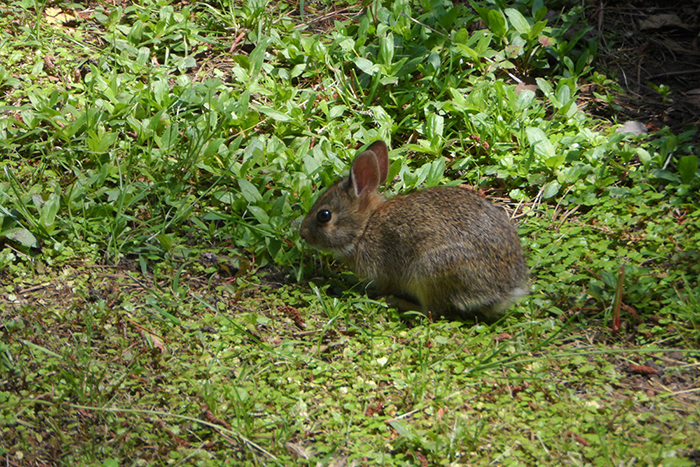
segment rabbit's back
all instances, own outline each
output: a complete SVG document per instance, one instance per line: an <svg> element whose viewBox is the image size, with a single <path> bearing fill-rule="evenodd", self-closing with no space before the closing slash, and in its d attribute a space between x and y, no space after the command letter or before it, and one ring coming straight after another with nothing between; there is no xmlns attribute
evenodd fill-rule
<svg viewBox="0 0 700 467"><path fill-rule="evenodd" d="M514 299L527 293L527 271L518 235L504 212L476 194L459 188L437 187L390 199L373 213L352 259L353 266L357 273L367 278L384 293L407 296L420 302L427 311L450 316L467 317L477 314L489 319L495 318Z"/></svg>

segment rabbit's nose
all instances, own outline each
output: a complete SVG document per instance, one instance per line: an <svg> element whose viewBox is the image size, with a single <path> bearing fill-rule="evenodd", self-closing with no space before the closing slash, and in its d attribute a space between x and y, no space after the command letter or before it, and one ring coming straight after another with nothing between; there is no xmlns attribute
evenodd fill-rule
<svg viewBox="0 0 700 467"><path fill-rule="evenodd" d="M309 230L305 223L302 223L299 230L301 238L304 240L308 242L309 234Z"/></svg>

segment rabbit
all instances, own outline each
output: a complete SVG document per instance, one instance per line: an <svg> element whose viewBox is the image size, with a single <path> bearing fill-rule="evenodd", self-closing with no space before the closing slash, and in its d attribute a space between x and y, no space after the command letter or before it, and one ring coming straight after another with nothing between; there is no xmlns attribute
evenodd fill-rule
<svg viewBox="0 0 700 467"><path fill-rule="evenodd" d="M320 196L302 222L300 230L301 237L313 247L332 252L341 259L358 275L367 280L383 295L391 295L420 305L420 311L429 317L442 316L451 319L480 319L489 323L499 319L514 300L528 294L528 273L519 238L506 213L475 193L456 187L434 187L386 200L376 189L386 179L389 165L387 145L380 139L369 146L354 159L349 176L339 179Z"/></svg>

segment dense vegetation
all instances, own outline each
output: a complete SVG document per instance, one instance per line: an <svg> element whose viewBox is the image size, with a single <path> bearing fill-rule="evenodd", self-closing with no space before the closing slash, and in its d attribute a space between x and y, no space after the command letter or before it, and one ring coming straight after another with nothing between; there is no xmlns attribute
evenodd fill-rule
<svg viewBox="0 0 700 467"><path fill-rule="evenodd" d="M96 4L90 7L25 0L6 5L0 20L0 304L2 319L0 350L0 454L8 465L290 465L454 465L459 464L696 465L700 435L697 389L700 334L700 185L695 128L676 134L667 129L641 138L615 131L614 82L594 67L598 41L583 23L581 7L538 0L454 3L441 0L376 2L357 5L296 5L262 2ZM404 316L371 298L345 269L302 244L297 226L320 190L343 172L359 147L380 137L391 144L388 195L441 184L469 184L508 209L519 228L532 276L532 295L512 308L511 316L492 326ZM610 104L608 121L592 118L585 110L591 100Z"/></svg>

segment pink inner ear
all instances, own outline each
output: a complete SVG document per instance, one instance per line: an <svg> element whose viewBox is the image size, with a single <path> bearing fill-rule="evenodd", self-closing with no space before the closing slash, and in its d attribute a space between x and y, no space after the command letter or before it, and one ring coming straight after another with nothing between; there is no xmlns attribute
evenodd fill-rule
<svg viewBox="0 0 700 467"><path fill-rule="evenodd" d="M380 171L377 158L374 152L368 150L363 152L356 157L351 168L351 178L356 195L360 196L363 192L376 190L380 182Z"/></svg>
<svg viewBox="0 0 700 467"><path fill-rule="evenodd" d="M383 183L387 178L389 162L388 159L388 149L386 144L382 140L378 140L368 146L367 151L371 151L375 154L377 161L379 169L379 184Z"/></svg>

